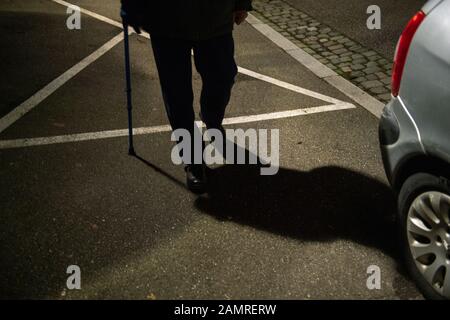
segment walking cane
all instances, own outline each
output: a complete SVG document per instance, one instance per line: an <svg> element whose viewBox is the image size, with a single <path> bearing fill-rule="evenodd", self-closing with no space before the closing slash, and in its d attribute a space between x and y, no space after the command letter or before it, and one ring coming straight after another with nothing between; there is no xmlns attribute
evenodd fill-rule
<svg viewBox="0 0 450 320"><path fill-rule="evenodd" d="M123 23L124 37L125 62L126 84L127 106L128 118L128 122L129 142L128 140L129 152L128 150L129 155L134 156L136 155L134 148L133 139L133 132L132 109L132 100L131 77L130 56L129 47L129 43L128 24L125 19L126 13L122 9L121 14Z"/></svg>

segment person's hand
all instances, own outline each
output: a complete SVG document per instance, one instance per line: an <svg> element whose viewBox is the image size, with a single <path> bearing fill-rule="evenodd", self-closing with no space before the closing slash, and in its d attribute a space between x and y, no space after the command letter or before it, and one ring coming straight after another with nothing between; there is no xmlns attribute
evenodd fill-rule
<svg viewBox="0 0 450 320"><path fill-rule="evenodd" d="M137 19L135 18L131 18L130 20L130 16L127 14L122 14L122 18L126 24L127 24L132 27L137 34L141 34L141 29Z"/></svg>
<svg viewBox="0 0 450 320"><path fill-rule="evenodd" d="M124 22L130 26L134 29L136 33L140 34L141 32L140 24L141 20L139 9L139 3L135 1L129 0L122 0L121 16Z"/></svg>
<svg viewBox="0 0 450 320"><path fill-rule="evenodd" d="M238 25L245 21L248 16L248 12L245 10L234 11L234 22Z"/></svg>
<svg viewBox="0 0 450 320"><path fill-rule="evenodd" d="M134 23L130 24L130 25L134 30L137 34L141 34L141 28L138 24Z"/></svg>

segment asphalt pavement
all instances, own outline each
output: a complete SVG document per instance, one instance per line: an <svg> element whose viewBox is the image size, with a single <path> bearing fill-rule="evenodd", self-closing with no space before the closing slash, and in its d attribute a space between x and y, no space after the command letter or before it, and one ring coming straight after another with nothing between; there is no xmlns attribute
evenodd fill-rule
<svg viewBox="0 0 450 320"><path fill-rule="evenodd" d="M135 137L138 157L127 156L127 135L116 131L126 129L123 58L123 43L119 41L58 87L44 87L121 33L121 29L83 12L81 30L68 30L65 26L67 15L65 6L50 0L7 0L0 4L0 28L5 38L0 53L0 66L7 76L1 78L1 118L12 113L18 118L0 133L0 197L2 222L0 226L0 298L201 299L415 299L421 297L401 268L394 220L396 208L395 199L386 181L378 147L378 119L365 108L313 73L248 23L235 29L237 63L241 68L226 117L235 121L226 128L280 129L280 170L276 176L261 176L257 165L227 165L208 169L209 193L203 196L194 196L184 187L184 171L170 161L172 145L165 115L156 71L148 39L134 34L130 38L135 102L135 127L148 128ZM118 1L80 0L72 2L103 17L118 21ZM69 290L66 286L68 265L79 265L82 273L82 290ZM16 108L43 88L50 94L23 114L15 112ZM367 268L374 265L381 269L381 290L369 290ZM199 74L194 73L194 86L197 101L201 85ZM275 112L291 115L282 117L266 116Z"/></svg>

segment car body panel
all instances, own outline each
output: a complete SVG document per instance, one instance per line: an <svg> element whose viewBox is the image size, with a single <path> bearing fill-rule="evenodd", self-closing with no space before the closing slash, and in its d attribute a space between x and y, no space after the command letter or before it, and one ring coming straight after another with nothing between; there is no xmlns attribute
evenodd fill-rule
<svg viewBox="0 0 450 320"><path fill-rule="evenodd" d="M393 98L384 110L380 122L387 121L391 122L390 125L394 125L392 121L388 118L394 117L399 128L399 137L395 143L388 145L381 145L383 162L389 180L392 185L396 185L396 178L402 165L411 158L420 155L424 154L422 146L414 124L398 98Z"/></svg>
<svg viewBox="0 0 450 320"><path fill-rule="evenodd" d="M423 9L427 16L417 31L411 44L403 73L399 96L392 99L385 109L381 119L381 125L398 125L400 133L398 139L390 145L381 145L382 154L386 172L390 182L394 186L403 165L410 159L419 156L426 156L443 160L450 165L450 26L450 0L430 0ZM397 124L392 120L392 116L397 120Z"/></svg>
<svg viewBox="0 0 450 320"><path fill-rule="evenodd" d="M428 15L435 7L445 0L430 0L423 6L422 11L426 14Z"/></svg>
<svg viewBox="0 0 450 320"><path fill-rule="evenodd" d="M450 0L444 0L433 10L428 15L416 33L410 48L403 75L400 91L400 96L419 129L423 145L427 154L441 158L450 163L450 31Z"/></svg>

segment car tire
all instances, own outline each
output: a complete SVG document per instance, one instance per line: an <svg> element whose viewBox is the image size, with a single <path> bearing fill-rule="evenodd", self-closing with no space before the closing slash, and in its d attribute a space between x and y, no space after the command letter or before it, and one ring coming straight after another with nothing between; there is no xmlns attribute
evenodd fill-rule
<svg viewBox="0 0 450 320"><path fill-rule="evenodd" d="M447 180L428 173L417 173L408 178L402 186L398 199L399 213L400 242L406 268L409 274L425 298L435 300L449 299L439 293L426 279L419 269L413 256L412 250L408 236L408 216L415 200L422 195L431 192L437 192L450 196L450 188ZM447 268L447 272L450 277L450 268Z"/></svg>

